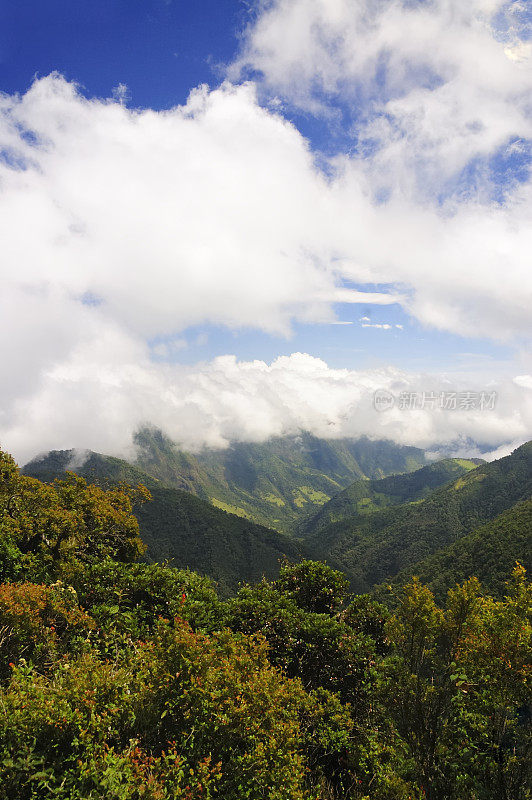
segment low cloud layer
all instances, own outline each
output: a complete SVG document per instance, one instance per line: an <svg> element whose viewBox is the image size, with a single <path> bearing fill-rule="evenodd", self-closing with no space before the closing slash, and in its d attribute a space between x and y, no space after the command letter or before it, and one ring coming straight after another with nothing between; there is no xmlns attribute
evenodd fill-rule
<svg viewBox="0 0 532 800"><path fill-rule="evenodd" d="M204 446L222 447L232 440L261 441L271 436L295 433L304 428L326 438L367 435L432 449L452 441L451 452L476 454L471 440L493 450L502 443L525 441L532 427L532 377L498 384L481 381L473 385L426 375L407 374L394 369L359 371L329 368L324 361L299 352L270 363L238 361L234 356L225 356L195 367L153 364L146 350L118 332L109 332L79 347L66 361L47 372L36 391L23 402L17 403L9 420L3 423L2 437L22 462L48 449L77 447L129 456L133 433L144 424L160 427L186 449L196 450ZM443 410L439 408L439 393L448 397L455 392L473 392L475 406ZM395 398L394 408L378 411L374 405L375 390L391 392ZM498 393L494 407L480 408L481 391ZM411 408L410 392L418 395L420 408ZM438 399L427 399L432 392Z"/></svg>

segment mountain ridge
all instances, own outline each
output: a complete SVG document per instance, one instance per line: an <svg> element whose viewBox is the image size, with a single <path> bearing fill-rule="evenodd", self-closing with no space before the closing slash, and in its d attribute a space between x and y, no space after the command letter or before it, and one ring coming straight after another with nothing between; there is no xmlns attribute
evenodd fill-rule
<svg viewBox="0 0 532 800"><path fill-rule="evenodd" d="M320 439L304 431L297 435L272 438L262 443L235 442L225 449L205 449L196 454L185 453L158 430L145 428L136 434L137 458L135 463L147 473L162 480L167 485L189 491L228 511L287 533L304 510L324 503L357 478L375 478L415 469L427 463L424 452L418 448L399 445L383 440L357 439Z"/></svg>
<svg viewBox="0 0 532 800"><path fill-rule="evenodd" d="M453 482L437 489L426 499L419 502L387 507L369 514L359 514L326 527L303 540L318 558L330 557L349 576L354 592L364 592L381 583L392 579L398 574L458 540L521 501L526 500L532 495L532 441L515 450L510 456L480 466Z"/></svg>
<svg viewBox="0 0 532 800"><path fill-rule="evenodd" d="M296 533L304 538L314 534L328 526L354 515L371 513L385 507L423 500L435 489L455 478L460 477L485 462L481 459L458 459L445 459L430 464L408 473L394 475L379 479L356 481L323 505L318 511L302 520L296 527Z"/></svg>
<svg viewBox="0 0 532 800"><path fill-rule="evenodd" d="M305 555L306 548L285 535L217 508L201 498L181 490L164 486L159 480L148 475L134 465L120 459L91 452L83 464L72 471L89 481L108 487L122 483L145 484L152 496L151 501L136 509L135 514L139 522L141 537L147 547L146 559L150 561L169 561L181 568L190 568L217 581L223 594L235 590L240 581L259 581L262 577L271 578L277 574L281 562L285 560L298 561ZM28 464L22 469L25 474L46 482L62 476L71 464L74 451L52 451L46 457Z"/></svg>

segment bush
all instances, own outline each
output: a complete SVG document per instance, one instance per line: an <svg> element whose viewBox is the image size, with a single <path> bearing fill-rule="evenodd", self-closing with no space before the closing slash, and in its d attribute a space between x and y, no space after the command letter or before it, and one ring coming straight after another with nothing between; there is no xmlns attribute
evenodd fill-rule
<svg viewBox="0 0 532 800"><path fill-rule="evenodd" d="M0 641L1 645L0 668L0 678L5 680L10 674L10 664L22 658L33 663L41 669L50 667L59 655L74 650L76 639L79 645L86 637L87 632L95 628L95 624L91 617L79 608L74 588L58 583L52 586L29 584L0 584Z"/></svg>
<svg viewBox="0 0 532 800"><path fill-rule="evenodd" d="M299 683L285 679L268 663L265 643L224 632L211 637L193 632L188 624L176 620L174 626L160 622L151 641L137 645L128 662L117 665L92 652L59 664L49 677L23 665L14 668L12 680L0 699L5 712L0 723L0 784L5 797L34 798L46 795L63 798L120 797L220 797L226 800L266 797L276 800L302 800L305 772L299 748L299 710L304 695ZM147 781L152 794L145 794Z"/></svg>

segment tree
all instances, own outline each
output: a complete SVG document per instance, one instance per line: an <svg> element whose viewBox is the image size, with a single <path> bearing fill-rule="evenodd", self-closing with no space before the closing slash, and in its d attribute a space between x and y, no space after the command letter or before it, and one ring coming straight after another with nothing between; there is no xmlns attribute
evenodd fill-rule
<svg viewBox="0 0 532 800"><path fill-rule="evenodd" d="M331 568L322 562L306 560L296 564L286 564L282 566L279 577L275 584L276 588L293 599L298 607L306 611L331 615L337 612L345 601L348 593L348 581L344 574Z"/></svg>
<svg viewBox="0 0 532 800"><path fill-rule="evenodd" d="M445 608L438 608L430 591L415 579L405 588L398 607L388 626L392 654L382 663L384 713L392 718L397 732L416 766L419 781L427 800L482 800L495 797L499 800L525 800L530 797L530 667L532 591L518 567L508 596L501 602L483 596L479 582L474 577L449 591Z"/></svg>
<svg viewBox="0 0 532 800"><path fill-rule="evenodd" d="M133 503L141 503L151 498L144 486L130 487L123 486L107 490L86 483L84 479L70 473L63 479L50 484L22 475L11 456L0 451L0 549L5 557L2 568L4 580L26 573L29 577L47 574L58 574L67 565L74 566L108 557L121 561L134 561L146 550L140 538L138 524L133 514Z"/></svg>

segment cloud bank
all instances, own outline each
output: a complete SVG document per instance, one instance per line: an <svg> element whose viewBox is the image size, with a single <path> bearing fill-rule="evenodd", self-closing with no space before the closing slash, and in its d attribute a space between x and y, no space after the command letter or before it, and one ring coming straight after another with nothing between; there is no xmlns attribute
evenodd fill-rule
<svg viewBox="0 0 532 800"><path fill-rule="evenodd" d="M470 440L493 450L503 442L523 442L532 428L532 379L502 383L460 385L435 376L409 374L390 368L361 371L330 368L323 360L301 353L279 358L269 364L262 361L239 361L233 356L224 356L194 367L154 364L144 349L119 332L109 332L76 350L68 360L46 373L37 392L18 404L3 434L22 463L40 451L76 447L129 456L133 433L146 423L161 428L185 449L198 451L202 446L223 447L233 440L262 441L272 436L296 433L303 429L327 438L370 436L431 449L452 441L452 452L478 454ZM410 410L400 406L401 393L461 392L466 391L498 391L495 408L446 411L429 407ZM397 398L394 408L381 412L374 409L374 392L385 389Z"/></svg>

